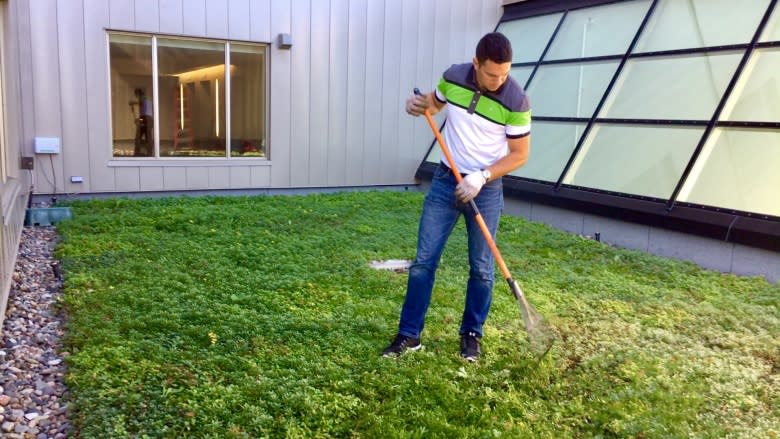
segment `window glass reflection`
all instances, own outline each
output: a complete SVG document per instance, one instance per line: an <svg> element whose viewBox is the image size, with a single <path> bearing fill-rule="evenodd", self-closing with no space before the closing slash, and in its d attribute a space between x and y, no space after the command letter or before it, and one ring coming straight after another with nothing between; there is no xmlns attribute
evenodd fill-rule
<svg viewBox="0 0 780 439"><path fill-rule="evenodd" d="M760 40L761 42L780 41L780 9L776 4L772 15L763 32Z"/></svg>
<svg viewBox="0 0 780 439"><path fill-rule="evenodd" d="M724 110L721 118L725 120L759 122L780 122L780 77L778 73L780 69L780 49L757 49L752 55L737 85L732 92L729 103Z"/></svg>
<svg viewBox="0 0 780 439"><path fill-rule="evenodd" d="M427 162L437 163L437 164L441 161L442 153L438 143L436 143L431 150L426 159Z"/></svg>
<svg viewBox="0 0 780 439"><path fill-rule="evenodd" d="M504 34L513 42L523 42L513 44L513 63L532 62L538 61L549 41L559 21L562 14L557 13L519 20L506 22L499 24L498 31Z"/></svg>
<svg viewBox="0 0 780 439"><path fill-rule="evenodd" d="M155 155L153 115L152 37L121 34L110 34L109 40L111 95L113 155L119 157L133 156L144 157L151 157Z"/></svg>
<svg viewBox="0 0 780 439"><path fill-rule="evenodd" d="M231 111L230 115L231 123L231 156L256 157L266 157L266 116L265 112L266 102L265 90L266 60L264 47L251 45L231 44L230 60L231 64Z"/></svg>
<svg viewBox="0 0 780 439"><path fill-rule="evenodd" d="M677 199L693 203L771 215L780 217L780 196L778 192L780 185L780 132L776 131L749 129L715 129L712 134Z"/></svg>
<svg viewBox="0 0 780 439"><path fill-rule="evenodd" d="M160 156L215 157L225 157L225 43L158 38L158 59L160 104Z"/></svg>
<svg viewBox="0 0 780 439"><path fill-rule="evenodd" d="M520 86L524 87L528 80L533 70L533 67L515 67L511 69L510 74L518 83Z"/></svg>
<svg viewBox="0 0 780 439"><path fill-rule="evenodd" d="M750 42L760 21L766 10L769 0L661 0L658 4L635 48L635 52L646 52L740 44L746 44Z"/></svg>
<svg viewBox="0 0 780 439"><path fill-rule="evenodd" d="M686 166L703 132L704 128L630 126L626 125L595 125L591 131L564 179L563 183L629 194L666 199L670 197Z"/></svg>
<svg viewBox="0 0 780 439"><path fill-rule="evenodd" d="M583 124L550 122L534 122L532 130L532 140L529 160L524 166L511 173L511 175L551 182L556 182L576 145L585 127Z"/></svg>
<svg viewBox="0 0 780 439"><path fill-rule="evenodd" d="M649 0L638 0L617 3L603 6L582 9L569 12L560 29L545 59L564 59L611 55L621 55L626 52L638 29L651 3Z"/></svg>
<svg viewBox="0 0 780 439"><path fill-rule="evenodd" d="M616 83L599 117L618 118L700 120L710 120L741 59L742 53L729 52L705 55L698 54L636 59L627 62L620 78Z"/></svg>
<svg viewBox="0 0 780 439"><path fill-rule="evenodd" d="M618 62L609 62L562 64L545 65L539 68L528 88L528 92L535 116L583 117L591 118L617 67Z"/></svg>

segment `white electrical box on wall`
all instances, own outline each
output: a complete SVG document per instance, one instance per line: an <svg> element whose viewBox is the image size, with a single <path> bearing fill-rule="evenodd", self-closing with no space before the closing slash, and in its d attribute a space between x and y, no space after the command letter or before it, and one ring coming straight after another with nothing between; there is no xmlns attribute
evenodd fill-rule
<svg viewBox="0 0 780 439"><path fill-rule="evenodd" d="M56 137L35 137L34 142L34 148L36 154L60 154L60 138Z"/></svg>

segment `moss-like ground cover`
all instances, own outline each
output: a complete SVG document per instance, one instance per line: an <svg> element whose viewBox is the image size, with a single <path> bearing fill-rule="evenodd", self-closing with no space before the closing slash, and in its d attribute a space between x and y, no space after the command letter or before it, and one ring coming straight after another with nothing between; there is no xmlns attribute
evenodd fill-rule
<svg viewBox="0 0 780 439"><path fill-rule="evenodd" d="M423 338L424 350L391 361L377 355L394 335L407 276L368 268L372 259L413 259L421 193L374 192L324 195L264 197L113 199L71 202L75 219L58 224L62 239L57 251L66 277L63 306L68 316L66 341L73 421L81 438L372 437L512 438L619 437L665 438L778 437L780 433L780 288L759 278L744 278L705 271L693 265L614 248L513 217L504 216L497 240L507 264L533 304L555 327L561 338L541 362L528 350L518 309L503 280L497 278L493 308L485 330L482 359L473 365L458 358L458 330L467 273L465 229L459 225L443 257Z"/></svg>

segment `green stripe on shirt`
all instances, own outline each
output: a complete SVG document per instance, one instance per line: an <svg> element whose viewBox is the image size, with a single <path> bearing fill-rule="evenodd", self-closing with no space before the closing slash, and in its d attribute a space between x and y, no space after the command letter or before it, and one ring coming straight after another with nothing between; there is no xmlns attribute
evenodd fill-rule
<svg viewBox="0 0 780 439"><path fill-rule="evenodd" d="M531 116L530 111L520 112L513 112L503 105L495 100L482 95L480 98L475 109L476 114L498 124L516 126L524 126L530 124ZM468 109L475 92L469 89L442 79L439 84L438 89L446 98L448 102Z"/></svg>
<svg viewBox="0 0 780 439"><path fill-rule="evenodd" d="M466 108L468 108L474 93L473 91L453 83L449 82L442 78L439 84L438 88L441 94L446 97L447 101L456 105Z"/></svg>

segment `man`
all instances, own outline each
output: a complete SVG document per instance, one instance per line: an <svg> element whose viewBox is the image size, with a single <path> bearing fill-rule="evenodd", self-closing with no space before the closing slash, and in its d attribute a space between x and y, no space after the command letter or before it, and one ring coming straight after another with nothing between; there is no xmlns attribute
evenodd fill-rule
<svg viewBox="0 0 780 439"><path fill-rule="evenodd" d="M437 267L446 242L461 214L465 217L468 236L468 253L470 268L464 311L460 328L461 346L460 355L468 361L476 361L480 354L483 325L490 309L494 279L494 261L493 256L468 204L473 199L494 238L503 204L502 176L520 167L527 161L530 143L530 104L522 87L510 76L512 53L511 42L501 33L488 33L479 42L472 62L452 66L445 71L436 90L425 95L409 97L406 103L406 112L417 117L428 109L433 115L449 104L443 137L464 180L457 184L450 165L444 158L435 172L429 191L425 199L419 226L416 259L410 267L406 297L401 311L398 334L381 355L390 357L421 348L420 338L430 300Z"/></svg>
<svg viewBox="0 0 780 439"><path fill-rule="evenodd" d="M139 115L135 122L136 124L135 147L134 156L153 156L153 106L152 102L145 94L144 90L140 88L135 88L135 95L138 101L139 109ZM146 145L146 153L142 153L141 147L142 143Z"/></svg>

